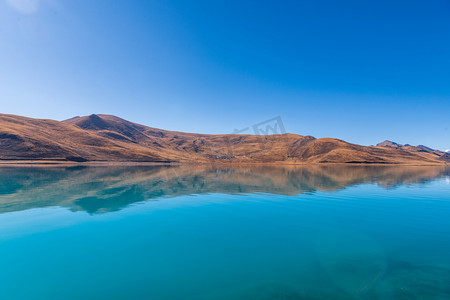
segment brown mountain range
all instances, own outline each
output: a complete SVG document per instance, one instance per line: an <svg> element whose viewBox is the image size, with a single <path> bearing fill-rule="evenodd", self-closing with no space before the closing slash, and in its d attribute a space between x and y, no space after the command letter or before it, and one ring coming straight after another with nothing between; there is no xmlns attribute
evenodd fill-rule
<svg viewBox="0 0 450 300"><path fill-rule="evenodd" d="M385 140L385 141L377 144L378 147L395 148L400 149L426 157L432 159L436 159L441 161L450 162L450 154L443 151L438 150L422 145L414 146L407 144L399 144L391 141Z"/></svg>
<svg viewBox="0 0 450 300"><path fill-rule="evenodd" d="M0 114L0 162L32 161L41 162L147 162L199 163L281 163L285 164L322 163L370 163L393 164L445 164L449 161L445 154L432 153L406 147L376 146L362 146L331 138L323 138L317 139L311 136L304 136L293 134L267 135L252 135L236 134L220 135L198 134L169 131L153 128L138 124L110 115L93 115L82 117L76 117L63 121L35 119L12 115Z"/></svg>

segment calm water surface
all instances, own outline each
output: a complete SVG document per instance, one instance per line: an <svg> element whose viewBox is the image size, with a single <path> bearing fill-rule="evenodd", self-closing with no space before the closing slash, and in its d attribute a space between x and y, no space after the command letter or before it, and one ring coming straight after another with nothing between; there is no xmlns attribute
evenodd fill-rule
<svg viewBox="0 0 450 300"><path fill-rule="evenodd" d="M221 300L316 299L450 299L450 169L443 167L329 167L206 167L180 166L178 167L0 168L0 300L105 299L217 299Z"/></svg>

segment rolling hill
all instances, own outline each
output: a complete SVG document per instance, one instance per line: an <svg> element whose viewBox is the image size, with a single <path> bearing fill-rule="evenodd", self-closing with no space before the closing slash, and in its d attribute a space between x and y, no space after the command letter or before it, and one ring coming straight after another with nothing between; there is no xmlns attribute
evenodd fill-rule
<svg viewBox="0 0 450 300"><path fill-rule="evenodd" d="M71 162L81 163L86 162L133 162L186 163L235 163L239 164L252 163L307 164L322 163L369 163L392 164L415 164L422 165L446 163L445 154L435 155L403 147L392 147L384 145L368 147L349 143L338 139L328 138L318 138L293 134L267 135L251 135L237 134L219 135L199 134L169 131L153 128L131 122L112 115L93 115L73 118L63 121L36 119L13 115L0 114L0 162L32 161Z"/></svg>

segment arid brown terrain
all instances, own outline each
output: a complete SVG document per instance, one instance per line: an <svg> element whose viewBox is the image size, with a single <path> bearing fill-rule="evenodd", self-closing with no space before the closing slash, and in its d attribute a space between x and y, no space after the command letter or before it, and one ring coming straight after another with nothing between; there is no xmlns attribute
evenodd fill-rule
<svg viewBox="0 0 450 300"><path fill-rule="evenodd" d="M249 135L239 134L217 135L187 133L161 130L130 122L112 115L93 115L82 117L76 117L63 121L35 119L13 115L0 114L0 162L72 162L76 163L93 162L140 162L203 163L234 163L238 164L255 163L303 164L326 163L365 163L425 165L434 164L445 164L449 161L448 154L431 149L412 147L394 147L390 145L370 146L362 146L331 138L318 138L293 134L267 135Z"/></svg>

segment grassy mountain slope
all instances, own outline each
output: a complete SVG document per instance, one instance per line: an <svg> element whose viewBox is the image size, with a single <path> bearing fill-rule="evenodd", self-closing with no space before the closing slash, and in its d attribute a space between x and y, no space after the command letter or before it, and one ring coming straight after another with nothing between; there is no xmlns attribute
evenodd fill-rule
<svg viewBox="0 0 450 300"><path fill-rule="evenodd" d="M421 155L421 153L393 147L367 147L349 143L338 139L326 138L317 139L313 137L292 134L272 135L244 135L240 134L220 135L195 134L162 130L130 122L112 115L94 115L72 118L65 121L43 120L11 115L0 114L0 160L24 160L85 161L179 162L200 163L392 163L415 164L444 164L439 156Z"/></svg>

